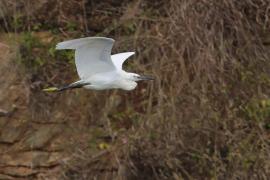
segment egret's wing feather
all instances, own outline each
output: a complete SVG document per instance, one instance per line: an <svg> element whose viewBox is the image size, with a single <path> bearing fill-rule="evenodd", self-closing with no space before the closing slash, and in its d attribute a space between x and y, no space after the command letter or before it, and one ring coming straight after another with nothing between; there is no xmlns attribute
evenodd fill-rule
<svg viewBox="0 0 270 180"><path fill-rule="evenodd" d="M79 75L81 79L85 79L90 77L98 73L107 72L116 70L116 69L111 59L111 51L114 41L113 39L100 37L86 37L88 38L83 38L62 42L57 44L56 49L75 49L75 62L77 69Z"/></svg>
<svg viewBox="0 0 270 180"><path fill-rule="evenodd" d="M116 68L116 69L121 70L122 70L122 66L125 61L126 60L131 56L135 54L135 52L124 52L126 53L121 53L112 55L111 57L112 61Z"/></svg>
<svg viewBox="0 0 270 180"><path fill-rule="evenodd" d="M56 49L75 49L79 48L79 47L87 44L92 43L95 41L103 42L105 43L109 43L109 41L112 45L114 42L114 40L110 38L100 37L85 37L87 38L82 38L71 40L66 41L58 43L56 46Z"/></svg>

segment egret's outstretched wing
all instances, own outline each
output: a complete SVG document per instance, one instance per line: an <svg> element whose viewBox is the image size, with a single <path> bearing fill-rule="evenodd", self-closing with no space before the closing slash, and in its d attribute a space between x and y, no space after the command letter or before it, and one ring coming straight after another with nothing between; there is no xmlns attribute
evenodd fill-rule
<svg viewBox="0 0 270 180"><path fill-rule="evenodd" d="M135 54L135 52L124 52L126 53L121 53L112 55L111 57L112 61L115 66L117 70L122 70L122 66L125 60L129 58L131 56Z"/></svg>
<svg viewBox="0 0 270 180"><path fill-rule="evenodd" d="M77 69L77 71L81 79L85 79L90 77L95 74L99 73L112 71L116 70L116 69L111 59L111 51L114 41L113 39L101 37L86 37L88 38L83 38L62 42L57 44L56 49L75 49L75 62Z"/></svg>

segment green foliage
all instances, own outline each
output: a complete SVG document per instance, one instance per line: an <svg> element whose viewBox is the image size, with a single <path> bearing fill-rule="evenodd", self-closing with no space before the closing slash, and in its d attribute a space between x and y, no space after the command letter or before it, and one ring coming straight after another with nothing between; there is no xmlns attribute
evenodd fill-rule
<svg viewBox="0 0 270 180"><path fill-rule="evenodd" d="M254 120L260 122L267 120L269 117L270 119L270 99L264 99L262 100L253 100L246 105L243 109L248 120Z"/></svg>
<svg viewBox="0 0 270 180"><path fill-rule="evenodd" d="M25 68L30 70L31 71L35 71L40 67L44 65L46 61L45 58L42 57L42 52L39 50L44 48L44 46L37 37L34 37L32 33L26 32L28 33L22 33L21 36L21 40L20 44L21 44L20 50L21 58L19 58L19 63L23 65L24 65Z"/></svg>
<svg viewBox="0 0 270 180"><path fill-rule="evenodd" d="M14 29L19 29L24 27L25 26L23 18L23 15L18 13L17 13L13 15L13 21L11 23L11 27Z"/></svg>
<svg viewBox="0 0 270 180"><path fill-rule="evenodd" d="M75 22L69 21L67 23L67 27L68 31L76 31L76 30L78 26Z"/></svg>
<svg viewBox="0 0 270 180"><path fill-rule="evenodd" d="M251 100L248 104L243 107L241 107L242 111L244 114L247 120L251 121L255 121L259 123L263 123L264 128L266 129L270 129L270 99L265 99L259 100L253 99L255 100Z"/></svg>
<svg viewBox="0 0 270 180"><path fill-rule="evenodd" d="M22 38L22 39L21 43L23 47L24 47L28 54L29 53L34 49L32 48L41 48L42 46L41 42L40 41L37 37L33 36L34 35L30 32L26 32L21 34Z"/></svg>
<svg viewBox="0 0 270 180"><path fill-rule="evenodd" d="M56 54L57 54L56 57L57 59L61 61L65 61L69 63L69 64L74 66L75 68L75 59L74 61L75 57L75 52L72 50L63 50L59 51L59 49Z"/></svg>
<svg viewBox="0 0 270 180"><path fill-rule="evenodd" d="M42 28L42 24L40 23L35 23L33 26L33 30L36 31L40 30Z"/></svg>
<svg viewBox="0 0 270 180"><path fill-rule="evenodd" d="M125 34L130 35L134 34L136 30L136 25L133 21L129 21L127 22L123 25L123 29L125 33Z"/></svg>
<svg viewBox="0 0 270 180"><path fill-rule="evenodd" d="M48 51L50 56L55 59L62 61L64 60L65 61L69 62L70 64L74 64L74 58L75 58L74 56L75 54L73 50L57 50L55 49L55 45L52 46L48 48L50 49Z"/></svg>
<svg viewBox="0 0 270 180"><path fill-rule="evenodd" d="M42 37L39 35L32 32L28 32L20 34L20 57L18 60L19 63L24 66L27 71L34 74L41 70L44 67L50 64L54 64L57 62L66 62L67 65L71 65L75 70L74 51L68 50L56 50L55 47L56 41L58 41L55 35L51 34L47 37L43 38L44 39L48 38L52 39L51 41L47 42L43 40L42 42ZM42 76L41 72L38 72L41 74L38 76Z"/></svg>

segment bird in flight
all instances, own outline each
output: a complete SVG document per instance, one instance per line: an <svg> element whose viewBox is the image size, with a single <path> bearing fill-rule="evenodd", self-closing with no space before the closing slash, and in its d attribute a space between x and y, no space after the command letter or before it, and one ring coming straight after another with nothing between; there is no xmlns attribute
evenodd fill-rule
<svg viewBox="0 0 270 180"><path fill-rule="evenodd" d="M85 38L75 39L61 42L56 45L56 49L71 49L75 50L75 62L77 70L80 80L65 86L59 87L60 88L55 87L44 89L44 91L53 92L57 92L69 89L78 88L83 88L96 90L115 89L132 90L136 88L138 81L145 80L155 80L152 76L141 75L134 73L130 73L123 70L122 66L126 59L127 59L135 53L133 52L127 52L111 55L111 50L114 44L114 40L110 38L100 37L87 37Z"/></svg>

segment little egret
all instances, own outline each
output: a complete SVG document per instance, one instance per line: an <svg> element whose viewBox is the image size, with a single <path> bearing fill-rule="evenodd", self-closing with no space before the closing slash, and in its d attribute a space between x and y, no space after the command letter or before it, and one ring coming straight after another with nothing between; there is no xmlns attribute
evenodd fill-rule
<svg viewBox="0 0 270 180"><path fill-rule="evenodd" d="M75 49L75 62L77 70L80 80L63 87L58 88L54 87L43 90L46 91L62 91L64 90L83 87L87 89L101 90L108 89L115 89L119 88L125 90L133 90L137 85L137 81L146 80L154 80L154 78L150 76L140 75L134 73L130 73L122 70L122 66L125 60L135 53L133 52L127 52L111 55L111 50L113 46L114 40L110 38L100 37L87 37L83 38L65 41L57 44L56 49Z"/></svg>

